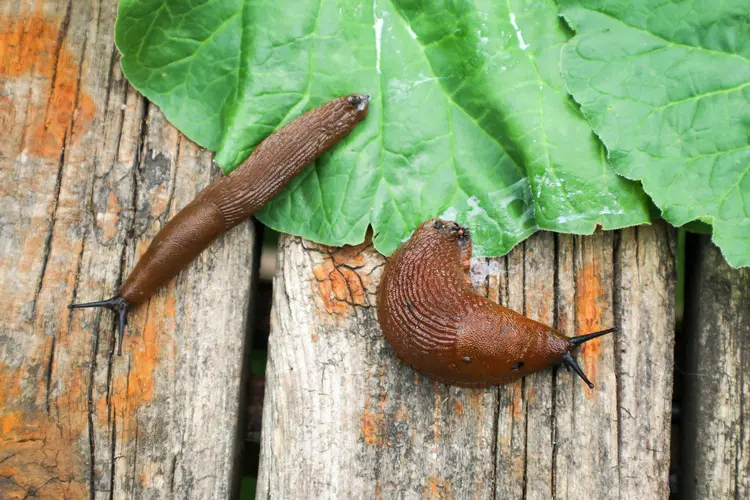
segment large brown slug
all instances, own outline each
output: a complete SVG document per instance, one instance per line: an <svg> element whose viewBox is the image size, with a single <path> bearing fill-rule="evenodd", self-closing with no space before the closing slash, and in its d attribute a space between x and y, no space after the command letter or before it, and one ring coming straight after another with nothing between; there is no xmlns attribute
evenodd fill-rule
<svg viewBox="0 0 750 500"><path fill-rule="evenodd" d="M387 262L378 291L377 315L382 331L399 357L413 368L430 377L445 383L471 387L482 387L507 383L550 366L562 364L576 372L589 387L594 388L570 353L573 349L584 342L612 332L614 328L572 338L568 338L555 329L530 319L474 293L469 276L469 264L472 248L469 230L455 223L433 218L422 224L406 243L401 245Z"/></svg>
<svg viewBox="0 0 750 500"><path fill-rule="evenodd" d="M121 351L127 311L133 306L147 299L163 284L174 276L194 259L218 236L256 212L284 188L302 170L349 133L367 114L370 97L366 94L354 94L333 100L300 116L265 139L236 170L202 190L196 198L173 217L157 234L115 297L103 301L69 305L70 308L99 307L109 308L119 313L119 332L118 355Z"/></svg>

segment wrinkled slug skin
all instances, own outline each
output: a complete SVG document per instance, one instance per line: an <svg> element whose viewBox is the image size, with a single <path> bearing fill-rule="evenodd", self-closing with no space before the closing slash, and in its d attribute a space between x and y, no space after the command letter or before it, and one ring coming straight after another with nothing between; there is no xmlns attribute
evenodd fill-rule
<svg viewBox="0 0 750 500"><path fill-rule="evenodd" d="M555 330L490 301L474 292L468 275L471 252L471 241L468 230L452 222L433 219L421 225L407 242L401 245L388 260L378 290L378 320L383 332L399 358L415 369L428 376L445 383L473 387L503 384L561 362L562 356L572 348L567 337Z"/></svg>
<svg viewBox="0 0 750 500"><path fill-rule="evenodd" d="M207 187L161 229L120 290L120 296L130 304L140 303L153 294L158 287L173 277L196 257L219 235L252 215L276 195L302 170L354 129L357 123L367 115L369 96L355 94L333 100L300 116L264 140L236 170Z"/></svg>

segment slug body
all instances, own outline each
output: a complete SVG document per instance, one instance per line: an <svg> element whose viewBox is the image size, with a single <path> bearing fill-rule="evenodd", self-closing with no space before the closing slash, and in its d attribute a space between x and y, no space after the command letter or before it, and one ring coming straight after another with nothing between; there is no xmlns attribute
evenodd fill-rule
<svg viewBox="0 0 750 500"><path fill-rule="evenodd" d="M354 94L333 100L302 115L265 139L236 170L207 187L189 204L179 212L160 230L119 291L119 295L105 301L71 305L68 307L107 307L120 313L120 352L127 309L151 296L157 289L189 264L217 237L256 212L275 196L298 174L351 131L367 114L370 97L365 94Z"/></svg>
<svg viewBox="0 0 750 500"><path fill-rule="evenodd" d="M455 223L433 218L421 225L406 243L401 245L388 260L379 286L377 314L382 331L399 357L410 366L428 376L445 383L471 387L480 387L503 384L554 365L564 364L575 371L589 386L593 387L571 355L571 351L579 344L610 332L614 329L572 338L567 337L555 329L530 319L474 293L468 273L472 247L469 230Z"/></svg>

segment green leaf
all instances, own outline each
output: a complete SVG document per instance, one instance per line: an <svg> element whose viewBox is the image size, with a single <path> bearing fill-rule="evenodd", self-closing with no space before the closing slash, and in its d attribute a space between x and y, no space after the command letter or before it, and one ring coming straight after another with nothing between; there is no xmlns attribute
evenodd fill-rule
<svg viewBox="0 0 750 500"><path fill-rule="evenodd" d="M372 96L369 115L346 139L305 172L257 215L272 228L329 244L361 243L369 224L374 228L376 248L388 255L425 219L441 215L470 225L477 255L501 255L539 228L576 233L591 233L598 224L612 229L649 221L649 201L638 184L617 176L606 161L605 151L565 89L559 70L560 47L570 38L551 0L538 2L376 0L371 2L336 0L279 0L272 2L221 2L215 0L180 10L172 5L178 1L123 0L116 32L125 74L135 86L162 108L169 119L200 144L217 148L216 160L227 172L241 162L264 137L301 113L334 97L353 92L369 92Z"/></svg>
<svg viewBox="0 0 750 500"><path fill-rule="evenodd" d="M750 56L750 9L746 0L732 0L721 2L665 2L661 0L644 0L616 5L612 2L564 0L560 2L562 15L578 33L562 50L562 71L569 90L608 149L611 162L617 171L628 178L639 180L668 221L679 226L698 219L713 224L713 238L732 266L750 266Z"/></svg>
<svg viewBox="0 0 750 500"><path fill-rule="evenodd" d="M239 71L241 58L241 35L243 31L242 0L208 0L194 5L180 0L156 1L120 0L115 31L115 41L122 54L121 63L124 73L132 85L161 108L169 120L190 138L202 146L215 150L219 146L223 133L229 125L226 118L233 108L239 89Z"/></svg>

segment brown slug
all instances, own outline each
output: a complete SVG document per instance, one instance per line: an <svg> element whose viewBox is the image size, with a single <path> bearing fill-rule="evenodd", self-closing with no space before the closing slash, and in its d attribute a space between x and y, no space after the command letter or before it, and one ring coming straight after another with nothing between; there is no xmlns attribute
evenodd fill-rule
<svg viewBox="0 0 750 500"><path fill-rule="evenodd" d="M370 96L366 94L355 94L335 99L300 116L266 138L237 169L201 191L194 200L175 215L157 234L115 297L102 301L69 305L68 308L106 307L119 313L118 356L121 352L127 311L133 306L145 300L192 261L217 237L259 210L307 166L349 133L367 115Z"/></svg>
<svg viewBox="0 0 750 500"><path fill-rule="evenodd" d="M563 364L577 373L589 387L594 388L570 353L573 349L584 342L612 332L615 328L570 338L556 330L495 303L474 292L468 275L472 246L469 230L453 222L431 219L421 225L409 239L399 247L387 261L377 293L377 317L383 332L399 358L416 370L441 382L469 387L481 387L504 384L554 365Z"/></svg>

